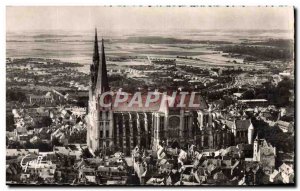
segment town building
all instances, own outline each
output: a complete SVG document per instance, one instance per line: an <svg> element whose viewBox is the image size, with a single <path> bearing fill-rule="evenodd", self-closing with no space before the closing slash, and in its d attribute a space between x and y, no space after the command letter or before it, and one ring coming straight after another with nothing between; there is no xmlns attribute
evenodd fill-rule
<svg viewBox="0 0 300 191"><path fill-rule="evenodd" d="M47 94L43 95L30 95L29 100L31 105L32 104L49 104L53 102L54 100L52 95L49 91Z"/></svg>
<svg viewBox="0 0 300 191"><path fill-rule="evenodd" d="M280 120L278 121L277 122L277 126L285 133L293 133L294 131L294 125L292 123Z"/></svg>
<svg viewBox="0 0 300 191"><path fill-rule="evenodd" d="M255 161L260 162L265 172L265 173L270 174L273 172L275 165L276 151L276 147L274 147L264 139L258 139L258 137L256 137L253 144L253 161Z"/></svg>

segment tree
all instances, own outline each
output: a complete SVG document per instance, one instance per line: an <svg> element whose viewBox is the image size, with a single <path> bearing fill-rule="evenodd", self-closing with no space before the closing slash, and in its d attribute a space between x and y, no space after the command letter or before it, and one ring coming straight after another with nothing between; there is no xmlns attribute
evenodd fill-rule
<svg viewBox="0 0 300 191"><path fill-rule="evenodd" d="M51 125L52 123L52 119L48 116L43 116L41 120L37 122L37 128L47 127Z"/></svg>
<svg viewBox="0 0 300 191"><path fill-rule="evenodd" d="M274 96L276 105L280 107L286 106L290 104L289 103L290 91L289 90L293 88L292 80L284 78L283 80L279 82L277 87L274 92Z"/></svg>
<svg viewBox="0 0 300 191"><path fill-rule="evenodd" d="M22 148L21 144L19 142L15 141L8 140L7 148L11 149L15 149Z"/></svg>
<svg viewBox="0 0 300 191"><path fill-rule="evenodd" d="M76 104L78 107L87 107L88 105L88 97L79 97Z"/></svg>
<svg viewBox="0 0 300 191"><path fill-rule="evenodd" d="M89 151L88 147L87 149L86 147L82 152L81 157L82 158L86 159L87 158L92 158L93 156Z"/></svg>
<svg viewBox="0 0 300 191"><path fill-rule="evenodd" d="M43 152L47 152L52 151L52 148L49 144L41 142L38 142L34 144L34 147L38 149L39 149L39 151Z"/></svg>
<svg viewBox="0 0 300 191"><path fill-rule="evenodd" d="M254 99L255 95L255 94L254 90L250 89L252 90L249 90L243 93L242 98L245 99Z"/></svg>
<svg viewBox="0 0 300 191"><path fill-rule="evenodd" d="M102 150L98 149L94 152L95 156L100 156L101 152L101 151Z"/></svg>
<svg viewBox="0 0 300 191"><path fill-rule="evenodd" d="M266 139L267 142L271 143L272 146L275 146L278 151L291 152L295 151L294 150L295 143L294 138L293 136L282 132L279 127L275 126L274 127L270 127L267 123L261 120L256 120L256 118L252 118L252 120L251 120L254 127L256 127L255 132L255 134L258 134L258 137Z"/></svg>
<svg viewBox="0 0 300 191"><path fill-rule="evenodd" d="M22 102L26 101L27 98L26 97L25 93L18 91L17 91L13 89L8 89L6 92L6 97L7 101L15 101Z"/></svg>
<svg viewBox="0 0 300 191"><path fill-rule="evenodd" d="M33 149L34 147L35 146L31 143L30 142L26 142L23 146L25 147L23 148L29 149Z"/></svg>
<svg viewBox="0 0 300 191"><path fill-rule="evenodd" d="M14 130L16 127L14 122L14 118L13 115L9 114L7 114L6 117L6 130L9 131L14 131Z"/></svg>
<svg viewBox="0 0 300 191"><path fill-rule="evenodd" d="M60 140L55 137L53 137L52 140L52 145L55 146L62 146L62 142L61 144L59 141Z"/></svg>

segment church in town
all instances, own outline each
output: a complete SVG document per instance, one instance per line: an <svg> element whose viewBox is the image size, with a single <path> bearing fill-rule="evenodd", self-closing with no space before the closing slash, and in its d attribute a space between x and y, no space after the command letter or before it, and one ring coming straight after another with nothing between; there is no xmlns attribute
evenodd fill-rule
<svg viewBox="0 0 300 191"><path fill-rule="evenodd" d="M124 104L117 107L100 107L99 98L103 93L110 91L107 69L104 42L102 38L101 45L101 51L99 55L98 39L96 30L95 36L93 58L93 62L90 67L90 79L88 111L87 122L87 144L92 154L96 151L104 152L109 151L113 152L118 151L122 152L126 155L130 155L132 150L137 146L144 149L149 149L156 150L159 144L165 144L169 146L176 147L187 145L195 145L197 149L201 150L206 149L219 149L234 145L236 140L240 143L252 144L253 128L248 122L246 126L240 125L227 125L220 120L221 116L217 112L213 112L203 98L197 93L195 101L200 104L198 108L185 106L181 107L170 107L169 102L160 100L152 104L148 107L138 107L134 106L130 107ZM113 99L107 99L106 102L113 102ZM147 97L142 95L144 101Z"/></svg>

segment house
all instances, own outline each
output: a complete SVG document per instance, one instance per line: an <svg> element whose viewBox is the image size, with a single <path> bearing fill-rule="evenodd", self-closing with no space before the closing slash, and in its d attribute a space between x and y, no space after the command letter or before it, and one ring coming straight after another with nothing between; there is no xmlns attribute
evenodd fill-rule
<svg viewBox="0 0 300 191"><path fill-rule="evenodd" d="M30 104L48 104L53 102L53 97L49 91L46 95L30 95L29 98Z"/></svg>
<svg viewBox="0 0 300 191"><path fill-rule="evenodd" d="M294 171L293 166L290 166L284 163L279 167L279 172L281 172L281 176L282 176L283 183L294 183Z"/></svg>
<svg viewBox="0 0 300 191"><path fill-rule="evenodd" d="M226 177L222 171L218 171L220 172L216 172L213 176L213 179L217 181L218 183L222 183L227 182L228 178Z"/></svg>
<svg viewBox="0 0 300 191"><path fill-rule="evenodd" d="M207 180L207 176L208 176L206 172L206 169L204 167L200 167L193 173L196 181L201 184L202 183L206 181Z"/></svg>
<svg viewBox="0 0 300 191"><path fill-rule="evenodd" d="M250 144L252 143L252 139L254 130L254 128L250 120L237 120L235 121L235 125L233 131L233 132L235 136L235 143L237 144L242 143L246 143Z"/></svg>
<svg viewBox="0 0 300 191"><path fill-rule="evenodd" d="M126 184L126 180L107 180L106 185L125 185Z"/></svg>
<svg viewBox="0 0 300 191"><path fill-rule="evenodd" d="M247 100L238 100L238 103L247 105L251 107L260 106L267 106L268 102L268 100L264 99L251 99Z"/></svg>
<svg viewBox="0 0 300 191"><path fill-rule="evenodd" d="M34 143L32 144L37 143L40 141L40 138L36 136L32 137L30 140L29 139L30 143Z"/></svg>
<svg viewBox="0 0 300 191"><path fill-rule="evenodd" d="M26 182L30 180L30 174L28 173L21 173L20 178L21 183L22 182Z"/></svg>
<svg viewBox="0 0 300 191"><path fill-rule="evenodd" d="M294 131L294 125L292 123L284 121L279 120L278 122L277 120L277 126L285 133L293 133Z"/></svg>
<svg viewBox="0 0 300 191"><path fill-rule="evenodd" d="M61 143L64 145L68 145L68 141L67 136L68 136L67 132L63 129L62 128L64 127L57 129L56 131L51 134L51 140L56 139Z"/></svg>
<svg viewBox="0 0 300 191"><path fill-rule="evenodd" d="M146 183L146 185L165 185L164 180L164 178L158 178L152 177L154 178L150 178Z"/></svg>
<svg viewBox="0 0 300 191"><path fill-rule="evenodd" d="M99 166L97 169L97 171L101 174L99 175L106 176L115 176L119 177L122 176L126 176L127 174L125 167L121 165L117 166Z"/></svg>
<svg viewBox="0 0 300 191"><path fill-rule="evenodd" d="M170 172L168 177L166 181L166 185L173 185L180 180L180 172L179 174L178 170L172 169L171 172Z"/></svg>
<svg viewBox="0 0 300 191"><path fill-rule="evenodd" d="M262 164L260 162L252 161L246 161L245 164L245 181L246 185L258 185L265 184L269 183L269 176L267 175L266 174L263 169L264 168ZM265 178L266 176L267 178L267 179Z"/></svg>
<svg viewBox="0 0 300 191"><path fill-rule="evenodd" d="M36 174L45 181L49 182L53 182L54 180L54 176L57 166L56 168L56 164L55 164L50 161L40 161L40 163L28 163L27 162L28 166L22 167L24 171L26 167L26 172L28 172L30 174Z"/></svg>
<svg viewBox="0 0 300 191"><path fill-rule="evenodd" d="M255 141L254 139L253 150L253 161L257 161L262 165L263 169L266 174L270 174L272 173L275 166L276 148L277 147L274 147L264 139L259 139L256 137Z"/></svg>
<svg viewBox="0 0 300 191"><path fill-rule="evenodd" d="M80 182L83 183L83 182L86 183L96 183L96 176L95 169L87 167L85 168L83 168L79 169L79 173L78 177Z"/></svg>
<svg viewBox="0 0 300 191"><path fill-rule="evenodd" d="M235 144L245 143L246 144L252 144L253 141L254 127L250 119L242 119L240 120L233 120L235 121L225 120L223 123L230 129L234 136L234 140Z"/></svg>
<svg viewBox="0 0 300 191"><path fill-rule="evenodd" d="M276 170L274 170L274 172L270 175L269 180L270 182L275 183L282 182L282 177L280 172Z"/></svg>
<svg viewBox="0 0 300 191"><path fill-rule="evenodd" d="M81 146L79 145L81 144L68 144L70 145L62 146L54 146L53 151L55 153L62 154L68 156L74 156L77 160L81 158L82 150Z"/></svg>
<svg viewBox="0 0 300 191"><path fill-rule="evenodd" d="M253 146L250 144L238 144L237 147L239 149L243 152L243 156L246 158L251 158L252 160L253 156Z"/></svg>
<svg viewBox="0 0 300 191"><path fill-rule="evenodd" d="M65 110L65 109L61 111L61 117L64 119L69 119L72 113L70 110Z"/></svg>
<svg viewBox="0 0 300 191"><path fill-rule="evenodd" d="M56 169L56 166L54 165L52 166L46 167L40 170L39 177L41 177L43 179L49 181L47 182L52 182L54 181L54 177Z"/></svg>
<svg viewBox="0 0 300 191"><path fill-rule="evenodd" d="M24 156L29 154L33 154L38 155L39 153L39 149L6 149L6 156Z"/></svg>
<svg viewBox="0 0 300 191"><path fill-rule="evenodd" d="M76 116L82 116L86 115L87 111L85 107L72 107L66 110L70 110L72 113L73 114Z"/></svg>
<svg viewBox="0 0 300 191"><path fill-rule="evenodd" d="M243 94L244 93L240 93L236 92L238 93L233 93L233 96L237 98L241 98Z"/></svg>
<svg viewBox="0 0 300 191"><path fill-rule="evenodd" d="M191 186L199 185L199 183L195 182L183 181L179 181L174 184L174 185L178 185Z"/></svg>
<svg viewBox="0 0 300 191"><path fill-rule="evenodd" d="M134 170L138 177L141 183L142 177L142 176L146 170L147 170L145 164L142 162L143 161L136 158L134 160L133 166Z"/></svg>

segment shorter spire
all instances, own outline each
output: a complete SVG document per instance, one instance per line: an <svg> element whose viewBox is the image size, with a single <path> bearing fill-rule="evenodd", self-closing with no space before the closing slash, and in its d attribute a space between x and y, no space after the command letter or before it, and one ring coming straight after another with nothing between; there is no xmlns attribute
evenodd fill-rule
<svg viewBox="0 0 300 191"><path fill-rule="evenodd" d="M95 61L99 61L99 54L98 43L97 32L97 28L95 28L95 35L94 48L93 59L94 63Z"/></svg>
<svg viewBox="0 0 300 191"><path fill-rule="evenodd" d="M96 88L98 93L101 94L107 91L109 91L109 87L108 80L107 71L106 62L104 46L104 40L102 37L101 48L101 59L100 59L98 72L97 79Z"/></svg>

